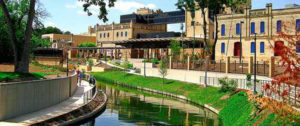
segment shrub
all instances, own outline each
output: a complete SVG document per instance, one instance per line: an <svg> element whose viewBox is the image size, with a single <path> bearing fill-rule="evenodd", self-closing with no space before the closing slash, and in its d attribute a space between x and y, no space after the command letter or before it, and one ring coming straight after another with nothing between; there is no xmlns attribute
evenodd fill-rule
<svg viewBox="0 0 300 126"><path fill-rule="evenodd" d="M154 63L155 64L159 64L160 61L155 57L152 59L153 64Z"/></svg>
<svg viewBox="0 0 300 126"><path fill-rule="evenodd" d="M237 86L237 81L236 80L228 79L228 77L224 77L226 78L222 78L218 80L221 85L221 87L220 91L222 92L235 91Z"/></svg>
<svg viewBox="0 0 300 126"><path fill-rule="evenodd" d="M88 59L87 61L89 66L94 66L94 61L92 59Z"/></svg>

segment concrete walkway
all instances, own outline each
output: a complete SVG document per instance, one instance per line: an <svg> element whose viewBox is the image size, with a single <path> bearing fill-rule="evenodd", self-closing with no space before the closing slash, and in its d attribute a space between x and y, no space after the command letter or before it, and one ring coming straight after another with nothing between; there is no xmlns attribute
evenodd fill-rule
<svg viewBox="0 0 300 126"><path fill-rule="evenodd" d="M79 108L84 105L84 93L92 89L92 85L91 87L88 82L84 81L82 81L82 85L80 86L78 86L77 90L74 95L65 101L51 107L35 112L24 115L8 120L4 122L0 122L0 125L11 126L29 125L32 124L50 119L67 113Z"/></svg>

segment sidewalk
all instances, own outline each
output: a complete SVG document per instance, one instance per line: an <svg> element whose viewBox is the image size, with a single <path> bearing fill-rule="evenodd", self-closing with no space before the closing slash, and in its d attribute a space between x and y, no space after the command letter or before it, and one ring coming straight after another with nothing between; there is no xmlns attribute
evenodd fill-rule
<svg viewBox="0 0 300 126"><path fill-rule="evenodd" d="M82 85L80 86L78 86L77 90L74 95L65 101L51 107L35 112L24 115L8 120L4 122L0 122L0 125L11 126L28 125L32 124L46 120L50 119L69 112L78 108L84 105L84 93L92 89L92 85L91 87L88 82L84 81L82 81Z"/></svg>

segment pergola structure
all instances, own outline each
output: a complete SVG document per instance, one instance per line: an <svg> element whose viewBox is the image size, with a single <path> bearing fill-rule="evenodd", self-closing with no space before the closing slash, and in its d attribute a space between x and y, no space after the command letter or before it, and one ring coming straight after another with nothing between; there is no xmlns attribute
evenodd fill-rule
<svg viewBox="0 0 300 126"><path fill-rule="evenodd" d="M76 54L78 54L80 58L81 57L85 58L94 57L108 57L116 59L121 58L147 58L147 59L156 57L160 59L163 56L170 54L170 50L169 47L172 40L177 40L182 44L186 44L188 49L193 47L192 42L195 40L196 45L194 45L194 48L201 49L203 46L203 39L198 38L178 37L171 37L169 38L149 38L137 39L133 39L118 41L108 41L107 43L115 44L117 46L113 47L73 47L72 50L77 50Z"/></svg>
<svg viewBox="0 0 300 126"><path fill-rule="evenodd" d="M182 44L180 45L184 44L187 45L187 48L192 48L192 43L195 39L195 43L194 48L202 48L203 46L203 39L196 38L178 37L171 37L167 38L148 38L138 39L134 39L119 41L114 41L113 43L119 46L124 47L128 50L126 50L122 53L125 53L126 58L147 58L147 59L156 57L160 59L162 56L166 56L171 53L169 47L172 40L177 40Z"/></svg>

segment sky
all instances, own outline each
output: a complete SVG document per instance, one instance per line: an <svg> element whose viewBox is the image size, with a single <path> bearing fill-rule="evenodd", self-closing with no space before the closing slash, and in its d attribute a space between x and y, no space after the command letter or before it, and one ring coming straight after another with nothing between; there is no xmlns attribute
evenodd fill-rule
<svg viewBox="0 0 300 126"><path fill-rule="evenodd" d="M89 17L83 10L82 3L77 0L40 0L40 2L48 12L51 15L43 21L45 26L54 26L59 28L64 31L69 31L75 34L79 34L87 32L89 26L93 26L98 23L99 24L109 24L113 22L119 23L120 19L120 15L129 14L135 12L139 8L143 7L147 7L153 9L161 9L164 11L173 11L178 8L174 5L178 0L118 0L114 7L109 9L108 16L109 21L105 23L97 18L97 13L99 12L97 7L91 7L93 15ZM300 0L252 0L252 9L256 9L265 8L266 3L273 3L273 8L277 9L280 8L284 8L285 5L289 3L300 4ZM180 24L174 24L172 25L168 25L168 31L180 31Z"/></svg>

